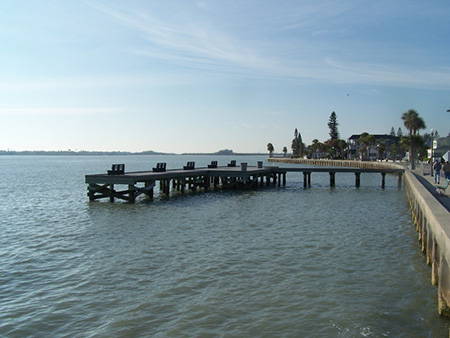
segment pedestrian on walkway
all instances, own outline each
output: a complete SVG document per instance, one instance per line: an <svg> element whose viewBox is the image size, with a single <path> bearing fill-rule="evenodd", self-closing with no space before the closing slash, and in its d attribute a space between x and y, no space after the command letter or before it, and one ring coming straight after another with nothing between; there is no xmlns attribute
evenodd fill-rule
<svg viewBox="0 0 450 338"><path fill-rule="evenodd" d="M445 165L444 163L442 170L443 168L445 179L450 179L450 165L448 161L446 161Z"/></svg>
<svg viewBox="0 0 450 338"><path fill-rule="evenodd" d="M440 182L440 176L441 166L440 162L436 159L433 167L434 171L434 182L435 184L439 184Z"/></svg>

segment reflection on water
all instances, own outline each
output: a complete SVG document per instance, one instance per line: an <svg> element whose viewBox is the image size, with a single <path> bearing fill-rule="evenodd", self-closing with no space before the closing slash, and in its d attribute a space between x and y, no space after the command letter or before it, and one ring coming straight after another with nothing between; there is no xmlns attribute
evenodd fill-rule
<svg viewBox="0 0 450 338"><path fill-rule="evenodd" d="M113 163L125 163L130 170L146 170L162 159L151 156L127 157L16 157L0 158L0 185L4 192L1 205L0 259L3 272L0 276L0 335L8 337L43 336L98 337L124 336L181 337L192 336L217 337L332 337L337 336L436 337L448 335L448 323L437 315L437 289L429 284L430 272L417 243L404 190L397 190L397 176L386 176L386 189L381 189L381 176L374 174L362 175L360 189L354 188L354 174L336 175L336 188L330 189L328 174L312 174L312 189L303 189L302 174L289 174L286 187L272 187L250 191L231 191L199 192L167 198L156 197L153 203L140 199L137 204L100 202L88 203L84 174L103 172ZM193 157L169 156L164 161L179 168ZM214 157L195 157L196 163L209 163ZM254 157L244 160L251 163L261 158Z"/></svg>

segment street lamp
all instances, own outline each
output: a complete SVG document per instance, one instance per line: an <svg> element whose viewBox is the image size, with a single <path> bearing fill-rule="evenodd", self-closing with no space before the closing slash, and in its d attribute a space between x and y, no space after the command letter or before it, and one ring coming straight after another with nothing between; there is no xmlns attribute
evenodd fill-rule
<svg viewBox="0 0 450 338"><path fill-rule="evenodd" d="M431 153L430 157L431 169L430 167L431 173L432 178L433 176L433 152L434 136L434 131L432 128L430 132L431 138Z"/></svg>

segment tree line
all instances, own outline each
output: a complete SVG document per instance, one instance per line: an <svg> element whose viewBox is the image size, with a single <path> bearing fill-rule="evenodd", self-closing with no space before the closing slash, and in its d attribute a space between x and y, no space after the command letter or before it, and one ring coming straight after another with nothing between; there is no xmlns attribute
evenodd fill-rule
<svg viewBox="0 0 450 338"><path fill-rule="evenodd" d="M410 156L409 161L413 164L416 158L426 159L427 153L427 148L426 144L430 139L431 135L427 134L421 136L418 131L427 128L423 119L413 108L403 113L401 118L405 127L408 131L408 135L403 135L402 129L399 127L396 134L393 126L390 133L391 137L381 138L363 131L358 138L359 149L359 153L361 160L370 160L370 150L376 149L377 159L384 159L388 153L395 160L403 157L407 150ZM322 143L318 139L314 139L311 144L307 146L303 143L301 135L296 127L294 131L294 137L291 143L292 157L301 158L305 156L309 158L347 159L349 156L349 145L346 140L340 139L338 127L339 125L336 113L333 111L330 116L327 124L330 138ZM272 143L268 143L267 149L271 158L275 149ZM288 149L286 146L281 150L286 158ZM437 132L432 136L437 137Z"/></svg>

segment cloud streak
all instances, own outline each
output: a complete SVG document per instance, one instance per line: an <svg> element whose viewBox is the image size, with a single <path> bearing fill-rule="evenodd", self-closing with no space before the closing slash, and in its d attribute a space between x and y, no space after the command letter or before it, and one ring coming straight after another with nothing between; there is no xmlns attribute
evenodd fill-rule
<svg viewBox="0 0 450 338"><path fill-rule="evenodd" d="M450 88L450 69L438 65L428 71L416 65L404 66L402 62L393 60L386 62L377 57L377 49L381 49L377 41L362 41L358 38L344 37L343 44L333 40L336 34L344 34L345 28L339 29L340 33L336 33L335 26L317 23L328 20L343 23L355 5L350 3L327 10L326 2L314 7L302 8L302 12L289 13L289 18L283 17L287 13L281 13L268 24L272 30L271 38L265 38L266 28L256 27L251 24L236 23L245 33L231 28L233 21L226 30L219 24L213 25L202 16L196 17L196 21L187 14L185 21L177 21L171 16L160 17L149 10L143 11L132 11L95 2L94 7L124 25L142 39L142 43L128 48L130 52L181 66L188 67L210 72L232 74L255 77L289 79L303 81L320 81L328 83L343 83L434 88ZM361 62L352 57L352 52L344 49L350 44L355 49L354 53L367 60ZM405 52L390 46L392 55L401 55ZM372 54L363 50L369 44ZM281 35L281 31L287 31L288 35ZM362 22L361 18L357 18L354 22ZM248 16L249 23L254 18Z"/></svg>
<svg viewBox="0 0 450 338"><path fill-rule="evenodd" d="M12 115L13 116L61 116L78 115L107 114L116 113L120 111L115 108L103 108L81 107L40 107L25 107L3 108L0 107L0 116Z"/></svg>

